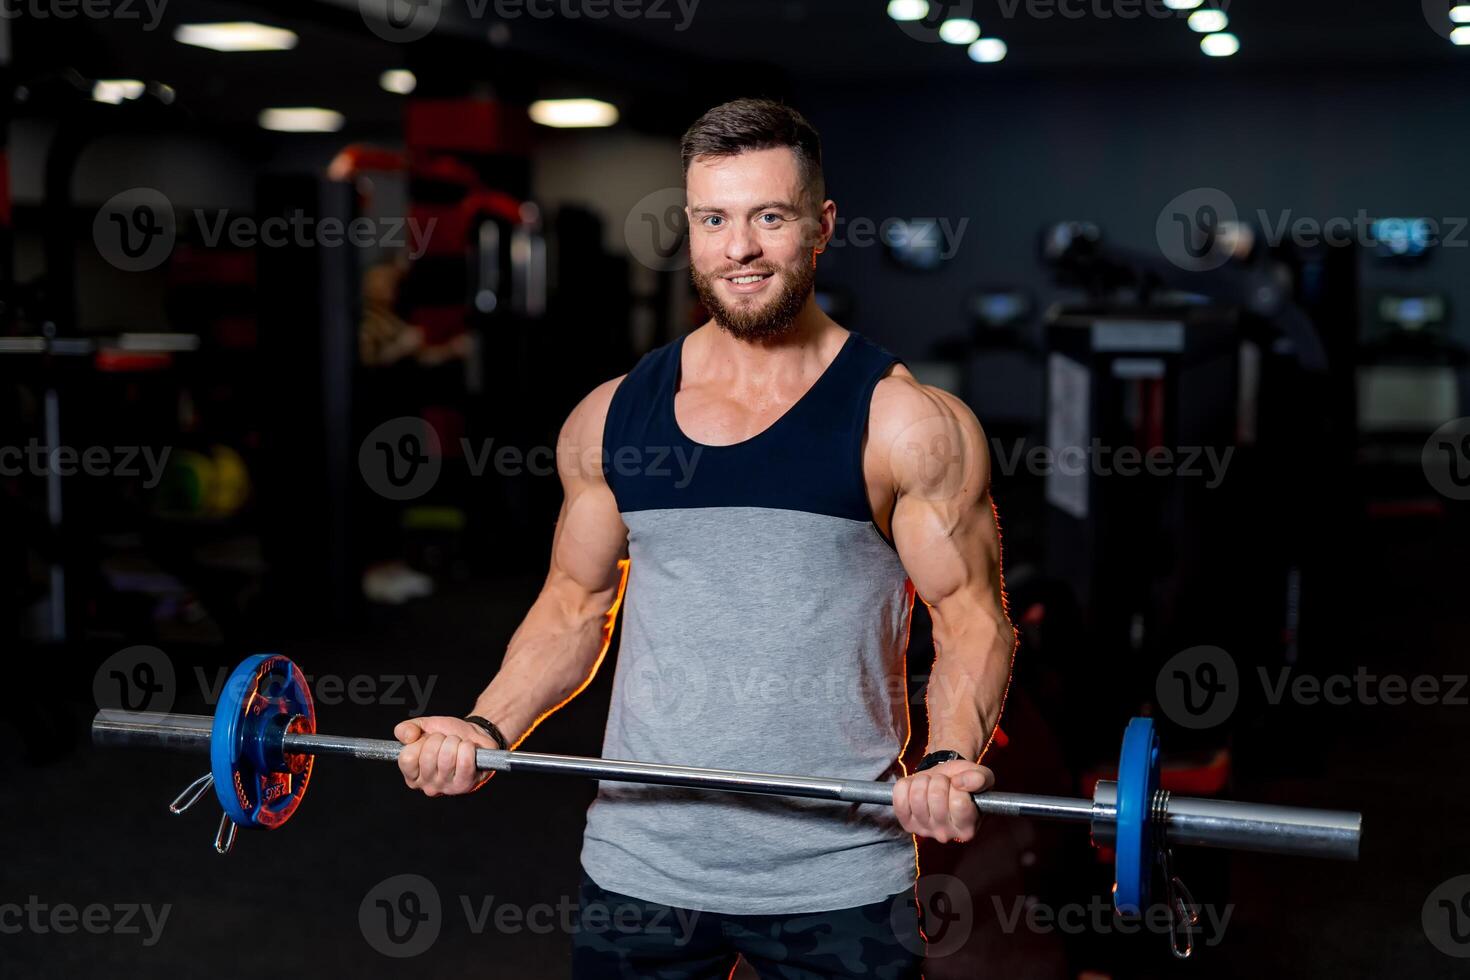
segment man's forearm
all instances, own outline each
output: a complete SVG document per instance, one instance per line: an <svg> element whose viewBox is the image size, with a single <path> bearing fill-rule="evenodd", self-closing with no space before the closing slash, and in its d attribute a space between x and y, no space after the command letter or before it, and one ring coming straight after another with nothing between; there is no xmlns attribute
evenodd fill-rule
<svg viewBox="0 0 1470 980"><path fill-rule="evenodd" d="M501 668L475 702L472 713L493 721L513 746L522 741L538 723L580 692L592 679L610 640L622 582L614 590L589 593L581 589L547 585L510 641Z"/></svg>
<svg viewBox="0 0 1470 980"><path fill-rule="evenodd" d="M999 722L1009 684L1016 636L1003 610L969 604L971 608L934 608L936 658L926 694L929 720L928 751L951 749L976 762L986 750Z"/></svg>

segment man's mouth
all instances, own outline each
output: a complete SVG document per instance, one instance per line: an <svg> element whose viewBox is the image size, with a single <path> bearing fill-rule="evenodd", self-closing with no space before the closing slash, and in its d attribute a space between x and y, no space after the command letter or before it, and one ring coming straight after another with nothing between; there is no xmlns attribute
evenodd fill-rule
<svg viewBox="0 0 1470 980"><path fill-rule="evenodd" d="M729 283L742 285L756 283L762 281L771 277L771 273L749 273L724 277Z"/></svg>

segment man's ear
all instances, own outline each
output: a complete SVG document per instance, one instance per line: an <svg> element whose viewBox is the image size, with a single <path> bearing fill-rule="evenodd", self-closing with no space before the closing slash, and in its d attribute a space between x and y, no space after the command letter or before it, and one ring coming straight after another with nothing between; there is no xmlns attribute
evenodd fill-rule
<svg viewBox="0 0 1470 980"><path fill-rule="evenodd" d="M825 251L835 234L836 205L833 200L828 199L823 202L819 210L819 230L817 239L813 243L813 247L820 251Z"/></svg>

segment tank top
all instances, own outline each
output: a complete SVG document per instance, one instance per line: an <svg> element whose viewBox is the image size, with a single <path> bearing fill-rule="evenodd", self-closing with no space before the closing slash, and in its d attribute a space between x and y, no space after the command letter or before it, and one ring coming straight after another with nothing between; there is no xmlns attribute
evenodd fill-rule
<svg viewBox="0 0 1470 980"><path fill-rule="evenodd" d="M852 335L805 395L763 432L732 446L703 446L686 437L675 420L683 338L649 353L628 373L610 402L603 434L604 471L628 531L629 567L621 631L603 757L703 767L885 781L898 779L909 727L905 660L914 591L895 551L873 522L863 474L863 443L873 389L896 358L858 334ZM603 889L671 906L728 914L782 914L842 909L880 901L912 887L916 873L916 845L889 807L603 782L589 809L581 859L585 871Z"/></svg>

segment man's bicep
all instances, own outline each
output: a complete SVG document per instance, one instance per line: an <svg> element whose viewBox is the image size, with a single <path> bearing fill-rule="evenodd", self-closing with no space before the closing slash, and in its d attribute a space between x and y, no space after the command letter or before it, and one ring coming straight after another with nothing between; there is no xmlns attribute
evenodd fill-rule
<svg viewBox="0 0 1470 980"><path fill-rule="evenodd" d="M992 592L998 597L1000 545L998 527L989 492L990 460L983 432L972 412L952 396L929 389L930 408L917 414L895 441L891 455L897 494L893 520L894 543L919 595L931 605L961 592L983 596Z"/></svg>
<svg viewBox="0 0 1470 980"><path fill-rule="evenodd" d="M608 405L618 382L612 381L594 390L570 415L559 437L557 451L558 471L564 494L553 542L551 575L564 575L591 593L615 589L620 579L619 563L627 553L627 530L602 469L602 433Z"/></svg>
<svg viewBox="0 0 1470 980"><path fill-rule="evenodd" d="M956 596L999 602L1000 592L1000 541L996 517L988 495L969 505L957 517L944 512L949 509L922 502L913 502L907 507L900 505L895 514L895 546L919 596L933 606ZM907 511L902 518L898 511Z"/></svg>
<svg viewBox="0 0 1470 980"><path fill-rule="evenodd" d="M585 488L565 498L559 516L552 549L552 575L564 575L591 593L616 589L620 576L618 564L627 554L627 532L610 491L604 486L600 488Z"/></svg>

